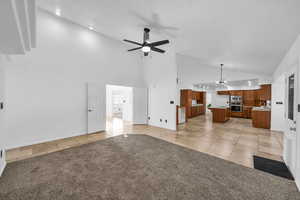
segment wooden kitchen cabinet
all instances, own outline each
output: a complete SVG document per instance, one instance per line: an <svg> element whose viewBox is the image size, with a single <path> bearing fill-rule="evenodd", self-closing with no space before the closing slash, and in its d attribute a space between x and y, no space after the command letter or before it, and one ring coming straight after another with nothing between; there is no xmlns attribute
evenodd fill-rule
<svg viewBox="0 0 300 200"><path fill-rule="evenodd" d="M181 90L180 105L185 107L186 111L186 115L188 119L189 118L197 116L203 114L205 114L206 109L206 92L194 91L193 91L189 89L183 89L185 90ZM201 104L203 105L192 106L192 102L193 100L196 101L197 104Z"/></svg>
<svg viewBox="0 0 300 200"><path fill-rule="evenodd" d="M217 91L217 94L220 95L230 95L229 91Z"/></svg>
<svg viewBox="0 0 300 200"><path fill-rule="evenodd" d="M180 104L181 106L185 106L186 110L186 114L187 118L191 117L192 112L191 108L192 104L192 90L181 90Z"/></svg>
<svg viewBox="0 0 300 200"><path fill-rule="evenodd" d="M243 118L244 117L244 113L242 112L235 112L231 111L230 116L232 117L236 117Z"/></svg>
<svg viewBox="0 0 300 200"><path fill-rule="evenodd" d="M271 100L271 84L264 84L266 85L261 85L261 87L258 91L258 98L260 101L264 101Z"/></svg>
<svg viewBox="0 0 300 200"><path fill-rule="evenodd" d="M243 96L243 91L241 90L232 90L231 92L230 90L230 95L233 96Z"/></svg>
<svg viewBox="0 0 300 200"><path fill-rule="evenodd" d="M263 111L253 110L252 113L252 123L253 127L260 128L270 129L271 113L271 111Z"/></svg>
<svg viewBox="0 0 300 200"><path fill-rule="evenodd" d="M248 106L244 106L243 109L243 117L246 118L251 119L252 117L252 107Z"/></svg>
<svg viewBox="0 0 300 200"><path fill-rule="evenodd" d="M244 90L243 93L243 105L246 106L255 106L255 101L257 97L257 95L255 94L257 94L256 90Z"/></svg>
<svg viewBox="0 0 300 200"><path fill-rule="evenodd" d="M192 106L191 111L191 117L195 117L201 115L205 113L205 107L203 106Z"/></svg>
<svg viewBox="0 0 300 200"><path fill-rule="evenodd" d="M228 108L210 108L210 109L212 113L212 118L213 122L219 122L223 123L229 120L230 118L230 109Z"/></svg>

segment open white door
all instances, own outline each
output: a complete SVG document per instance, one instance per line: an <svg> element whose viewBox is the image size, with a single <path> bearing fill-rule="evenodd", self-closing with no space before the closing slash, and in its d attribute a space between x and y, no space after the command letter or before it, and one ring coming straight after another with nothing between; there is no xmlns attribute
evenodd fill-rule
<svg viewBox="0 0 300 200"><path fill-rule="evenodd" d="M148 98L148 92L147 88L133 88L133 124L148 124L148 102L147 104Z"/></svg>
<svg viewBox="0 0 300 200"><path fill-rule="evenodd" d="M88 119L88 133L93 133L101 131L105 131L106 127L106 88L104 84L92 83L88 83L87 89L88 103L87 107Z"/></svg>
<svg viewBox="0 0 300 200"><path fill-rule="evenodd" d="M286 100L285 110L286 128L284 134L284 150L283 154L284 160L292 173L295 177L297 174L296 166L297 164L297 138L296 140L297 134L297 110L298 80L298 66L294 66L290 72L286 74L285 83L286 81L286 88L285 92Z"/></svg>

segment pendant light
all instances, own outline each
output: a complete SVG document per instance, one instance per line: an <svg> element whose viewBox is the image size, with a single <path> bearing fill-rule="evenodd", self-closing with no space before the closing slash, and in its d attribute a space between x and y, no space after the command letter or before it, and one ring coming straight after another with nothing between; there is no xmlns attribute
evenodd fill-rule
<svg viewBox="0 0 300 200"><path fill-rule="evenodd" d="M228 82L224 80L223 79L223 64L221 64L221 70L220 81L216 81L217 84L224 85Z"/></svg>

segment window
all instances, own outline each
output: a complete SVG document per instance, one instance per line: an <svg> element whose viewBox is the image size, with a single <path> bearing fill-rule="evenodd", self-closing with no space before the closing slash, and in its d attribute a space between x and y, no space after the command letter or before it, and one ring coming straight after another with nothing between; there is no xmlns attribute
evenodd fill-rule
<svg viewBox="0 0 300 200"><path fill-rule="evenodd" d="M289 75L288 84L288 119L293 120L294 120L294 86L295 82L294 79L294 75L293 73L290 77Z"/></svg>

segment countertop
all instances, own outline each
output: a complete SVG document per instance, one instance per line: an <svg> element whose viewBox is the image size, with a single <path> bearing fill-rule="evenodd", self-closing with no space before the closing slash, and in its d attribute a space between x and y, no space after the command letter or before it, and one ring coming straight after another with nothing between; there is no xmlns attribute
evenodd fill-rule
<svg viewBox="0 0 300 200"><path fill-rule="evenodd" d="M269 107L253 107L252 111L271 111L271 108Z"/></svg>
<svg viewBox="0 0 300 200"><path fill-rule="evenodd" d="M214 106L210 107L210 109L226 109L230 107L227 106Z"/></svg>
<svg viewBox="0 0 300 200"><path fill-rule="evenodd" d="M203 104L192 104L192 107L201 106L203 106Z"/></svg>

